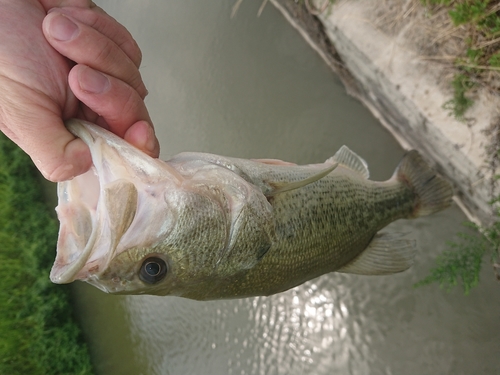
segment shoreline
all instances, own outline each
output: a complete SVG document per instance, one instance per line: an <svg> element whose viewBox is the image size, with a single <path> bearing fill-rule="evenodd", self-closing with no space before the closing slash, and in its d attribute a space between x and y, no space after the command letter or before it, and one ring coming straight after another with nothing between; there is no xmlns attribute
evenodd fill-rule
<svg viewBox="0 0 500 375"><path fill-rule="evenodd" d="M497 191L498 181L493 180L494 172L488 167L486 151L492 141L488 131L500 121L500 97L480 95L466 114L469 123L461 122L452 117L443 106L454 94L442 82L449 73L443 65L433 61L422 59L411 44L404 32L388 35L378 28L373 19L373 9L357 2L339 0L317 15L311 14L305 6L290 0L271 0L271 2L318 53L339 77L349 94L361 101L380 122L395 138L404 149L417 148L437 171L452 182L455 192L454 199L470 220L477 223L488 224L494 220L494 209L489 203Z"/></svg>

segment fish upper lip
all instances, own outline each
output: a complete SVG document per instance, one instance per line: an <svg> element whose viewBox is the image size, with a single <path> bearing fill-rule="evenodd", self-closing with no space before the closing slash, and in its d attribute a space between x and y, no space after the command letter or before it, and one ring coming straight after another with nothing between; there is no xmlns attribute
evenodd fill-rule
<svg viewBox="0 0 500 375"><path fill-rule="evenodd" d="M97 259L98 263L87 264L98 250L97 244L99 237L103 237L103 222L106 218L106 209L101 202L105 185L103 178L103 152L100 139L96 137L85 127L76 122L80 120L69 120L68 129L74 134L82 139L90 147L93 163L93 167L85 173L70 180L59 183L58 188L59 205L56 209L60 222L60 226L56 259L50 274L51 280L55 283L69 283L77 279L87 279L93 273L103 269L102 263L109 260L115 249L105 249L110 252L106 254L105 259Z"/></svg>

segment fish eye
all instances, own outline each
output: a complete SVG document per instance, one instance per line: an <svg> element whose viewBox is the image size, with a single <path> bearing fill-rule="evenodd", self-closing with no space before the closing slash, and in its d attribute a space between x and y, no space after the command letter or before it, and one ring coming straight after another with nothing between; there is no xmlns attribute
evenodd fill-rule
<svg viewBox="0 0 500 375"><path fill-rule="evenodd" d="M167 267L166 263L163 259L156 257L150 257L145 259L142 264L140 270L139 276L142 281L149 284L154 284L162 280L166 276L167 272Z"/></svg>

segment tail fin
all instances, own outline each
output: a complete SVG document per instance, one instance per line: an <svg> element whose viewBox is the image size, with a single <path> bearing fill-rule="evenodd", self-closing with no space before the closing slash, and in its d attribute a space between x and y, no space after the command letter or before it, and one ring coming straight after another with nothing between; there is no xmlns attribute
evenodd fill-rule
<svg viewBox="0 0 500 375"><path fill-rule="evenodd" d="M407 153L401 161L395 172L396 179L409 185L418 197L414 210L411 217L416 217L428 215L442 210L450 205L453 192L451 185L434 171L430 167L416 150L412 150Z"/></svg>

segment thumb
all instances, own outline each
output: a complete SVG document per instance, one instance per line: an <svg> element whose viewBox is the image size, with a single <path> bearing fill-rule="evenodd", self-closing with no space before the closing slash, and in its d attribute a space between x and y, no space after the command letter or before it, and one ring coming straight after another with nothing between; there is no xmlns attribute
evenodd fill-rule
<svg viewBox="0 0 500 375"><path fill-rule="evenodd" d="M0 119L0 129L30 156L34 163L46 179L54 182L58 182L70 179L87 171L90 167L92 163L89 149L84 143L69 132L65 127L60 117L51 113L46 113L36 118L31 114L25 115L18 112L14 118L4 119Z"/></svg>
<svg viewBox="0 0 500 375"><path fill-rule="evenodd" d="M65 181L88 171L92 164L90 152L87 145L80 139L71 134L65 127L60 118L57 121L52 123L51 129L45 132L46 136L38 137L33 141L39 144L37 146L33 144L28 147L29 155L37 167L46 179L55 182Z"/></svg>

